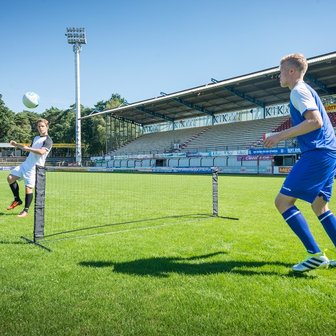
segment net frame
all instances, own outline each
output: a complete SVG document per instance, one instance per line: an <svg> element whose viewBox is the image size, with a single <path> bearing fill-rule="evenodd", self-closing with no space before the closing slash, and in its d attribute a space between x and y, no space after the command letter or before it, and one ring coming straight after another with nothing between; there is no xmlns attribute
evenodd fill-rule
<svg viewBox="0 0 336 336"><path fill-rule="evenodd" d="M47 171L56 171L89 172L107 172L112 170L110 169L92 167L88 168L78 167L65 168L53 167L49 167L48 168L38 166L36 170L35 204L34 213L34 222L33 241L25 237L20 237L29 242L51 251L49 248L41 244L41 240L45 239L45 210L46 188L46 180ZM211 168L201 169L199 170L183 168L184 169L173 169L169 173L177 174L206 174L211 176L212 194L212 216L209 211L209 217L219 217L218 204L218 167L213 167ZM135 172L139 170L133 169L132 172ZM125 173L125 170L121 171ZM155 172L151 173L155 175ZM229 219L235 219L234 217ZM169 174L167 171L165 173ZM159 172L163 171L156 171Z"/></svg>

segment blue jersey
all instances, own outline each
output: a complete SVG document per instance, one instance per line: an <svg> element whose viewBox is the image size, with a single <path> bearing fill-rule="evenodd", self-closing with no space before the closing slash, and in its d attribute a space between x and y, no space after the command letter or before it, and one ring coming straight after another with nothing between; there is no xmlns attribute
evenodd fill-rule
<svg viewBox="0 0 336 336"><path fill-rule="evenodd" d="M323 149L336 151L336 143L335 132L321 100L315 90L303 81L299 81L291 91L290 98L290 111L292 122L292 126L296 126L305 120L304 115L305 112L311 110L318 110L322 116L323 125L321 128L297 137L300 149L302 153L308 151L316 149Z"/></svg>

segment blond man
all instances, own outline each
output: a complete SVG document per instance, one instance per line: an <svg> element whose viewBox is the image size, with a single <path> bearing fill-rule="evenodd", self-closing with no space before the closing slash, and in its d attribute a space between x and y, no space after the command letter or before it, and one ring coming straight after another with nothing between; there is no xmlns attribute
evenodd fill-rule
<svg viewBox="0 0 336 336"><path fill-rule="evenodd" d="M327 267L331 265L335 266L335 261L329 261L322 251L311 232L305 218L301 212L295 205L298 198L311 204L312 209L336 247L336 219L328 206L331 197L336 167L336 143L335 132L321 100L314 89L304 82L304 76L308 68L308 62L302 54L291 54L282 58L280 64L280 86L290 88L290 111L292 123L292 127L265 139L264 147L273 147L283 140L296 137L301 151L301 156L286 178L275 200L275 206L287 223L304 245L308 253L307 259L293 266L293 270L297 272L305 272L313 269Z"/></svg>

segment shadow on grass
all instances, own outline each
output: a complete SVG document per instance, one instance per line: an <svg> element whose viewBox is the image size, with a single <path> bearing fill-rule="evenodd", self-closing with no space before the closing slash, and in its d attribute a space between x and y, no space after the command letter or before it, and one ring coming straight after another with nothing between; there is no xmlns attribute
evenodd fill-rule
<svg viewBox="0 0 336 336"><path fill-rule="evenodd" d="M20 212L0 212L0 216L17 216L19 213Z"/></svg>
<svg viewBox="0 0 336 336"><path fill-rule="evenodd" d="M161 220L176 219L185 219L189 220L200 219L219 218L226 219L237 220L237 218L225 217L221 216L215 217L209 214L184 214L186 215L181 215L167 216L151 218L120 222L96 226L92 226L63 231L58 232L50 234L44 236L44 238L48 238L61 235L65 235L71 233L78 232L82 232L102 228L108 227L125 225L141 223L149 222L153 222ZM71 236L71 240L77 237ZM80 236L77 238L81 238L84 236Z"/></svg>
<svg viewBox="0 0 336 336"><path fill-rule="evenodd" d="M93 261L83 261L78 264L81 266L98 268L111 267L114 272L132 275L160 277L169 277L170 273L186 275L207 275L221 273L230 273L248 276L259 275L296 276L291 273L278 272L274 270L274 266L279 266L289 268L292 264L277 262L243 261L230 260L224 261L214 261L208 262L203 260L219 255L226 254L226 252L216 252L211 254L196 256L188 258L161 257L157 257L145 259L140 259L127 262ZM311 278L311 276L301 275L300 273L300 277Z"/></svg>
<svg viewBox="0 0 336 336"><path fill-rule="evenodd" d="M6 245L19 245L26 244L22 241L16 241L4 240L0 240L0 245L4 244L4 245L8 244Z"/></svg>

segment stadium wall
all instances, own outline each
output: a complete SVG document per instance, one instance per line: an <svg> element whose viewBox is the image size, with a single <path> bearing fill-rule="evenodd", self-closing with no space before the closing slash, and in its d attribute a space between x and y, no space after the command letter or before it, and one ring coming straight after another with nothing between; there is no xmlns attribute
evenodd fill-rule
<svg viewBox="0 0 336 336"><path fill-rule="evenodd" d="M90 158L95 162L95 166L114 170L125 169L129 170L144 169L150 171L154 171L158 169L173 170L177 168L198 169L218 167L220 173L235 174L287 174L290 170L291 166L286 163L290 162L294 163L300 153L299 148L279 148L267 149L261 148L257 149L230 151L212 152L184 153L170 153L138 155L126 155L110 157L111 156ZM277 162L282 162L279 168Z"/></svg>

